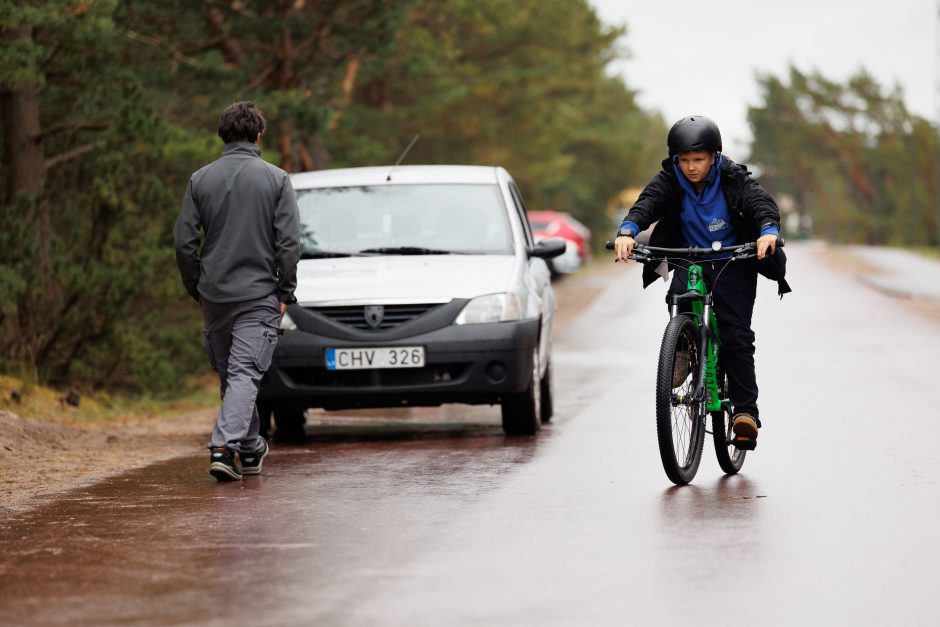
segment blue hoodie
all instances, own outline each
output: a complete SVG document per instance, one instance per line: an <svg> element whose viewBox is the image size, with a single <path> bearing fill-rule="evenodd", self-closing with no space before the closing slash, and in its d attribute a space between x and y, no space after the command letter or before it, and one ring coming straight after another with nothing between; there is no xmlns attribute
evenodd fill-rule
<svg viewBox="0 0 940 627"><path fill-rule="evenodd" d="M721 166L723 162L723 155L719 152L716 161L710 170L706 183L701 193L696 193L694 187L682 173L676 156L672 157L678 183L684 192L681 211L681 231L688 246L709 248L714 241L721 241L723 246L731 246L738 243L730 221L729 209L721 187ZM637 235L640 229L635 223L624 218L620 229L631 231L633 236ZM760 236L770 234L779 235L778 229L772 225L765 225L760 232Z"/></svg>
<svg viewBox="0 0 940 627"><path fill-rule="evenodd" d="M714 241L721 241L723 246L732 246L738 242L731 224L728 206L721 188L721 174L720 167L724 157L719 153L716 162L711 168L704 188L698 193L679 168L677 156L673 158L679 184L685 193L682 200L681 223L681 230L688 245L699 247L710 247Z"/></svg>

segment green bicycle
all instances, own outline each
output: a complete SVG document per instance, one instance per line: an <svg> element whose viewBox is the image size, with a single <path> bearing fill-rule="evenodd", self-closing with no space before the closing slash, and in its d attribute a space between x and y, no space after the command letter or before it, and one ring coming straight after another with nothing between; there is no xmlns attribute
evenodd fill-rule
<svg viewBox="0 0 940 627"><path fill-rule="evenodd" d="M688 280L686 293L668 295L670 318L662 339L657 372L656 395L657 432L660 455L666 475L676 485L685 485L692 481L700 465L706 430L706 414L711 416L714 447L720 467L727 475L735 474L743 467L747 450L753 450L755 442L734 438L731 425L732 409L728 394L728 379L720 360L721 344L711 289L706 287L701 266L696 262L707 256L710 263L729 263L757 257L756 242L722 248L721 242L715 242L711 248L662 248L636 244L630 259L643 263L665 264L675 267L688 267ZM607 241L607 248L613 250L613 244ZM716 253L728 255L716 259ZM719 279L724 265L715 280Z"/></svg>

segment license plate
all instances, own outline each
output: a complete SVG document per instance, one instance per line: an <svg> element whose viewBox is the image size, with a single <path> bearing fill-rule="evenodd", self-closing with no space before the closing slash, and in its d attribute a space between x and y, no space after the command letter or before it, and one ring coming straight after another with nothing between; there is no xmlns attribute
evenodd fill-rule
<svg viewBox="0 0 940 627"><path fill-rule="evenodd" d="M326 348L326 366L328 370L388 369L393 368L419 368L425 366L425 348L418 346L404 347L345 348Z"/></svg>

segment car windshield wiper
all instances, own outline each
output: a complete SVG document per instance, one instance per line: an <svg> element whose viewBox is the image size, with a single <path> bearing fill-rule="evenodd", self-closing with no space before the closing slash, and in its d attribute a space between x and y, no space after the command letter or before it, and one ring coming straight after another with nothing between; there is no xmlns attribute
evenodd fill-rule
<svg viewBox="0 0 940 627"><path fill-rule="evenodd" d="M401 246L399 247L382 247L370 248L359 251L360 253L365 254L371 253L376 254L401 255L434 255L457 254L464 254L456 251L443 250L412 246Z"/></svg>
<svg viewBox="0 0 940 627"><path fill-rule="evenodd" d="M301 253L300 259L341 258L355 256L370 256L365 252L350 252L328 251L305 251Z"/></svg>

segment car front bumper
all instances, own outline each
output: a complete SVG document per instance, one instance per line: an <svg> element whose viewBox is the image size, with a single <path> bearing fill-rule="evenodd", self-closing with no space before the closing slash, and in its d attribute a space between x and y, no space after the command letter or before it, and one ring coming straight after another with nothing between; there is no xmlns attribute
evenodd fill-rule
<svg viewBox="0 0 940 627"><path fill-rule="evenodd" d="M492 404L509 394L524 392L531 378L533 354L538 341L539 320L447 326L413 335L382 340L367 339L352 341L299 330L287 331L279 339L272 364L260 388L258 401L282 408L311 408L340 409L370 407L434 406L446 403ZM393 347L396 346L425 346L425 367L365 370L327 370L325 352L327 348Z"/></svg>

